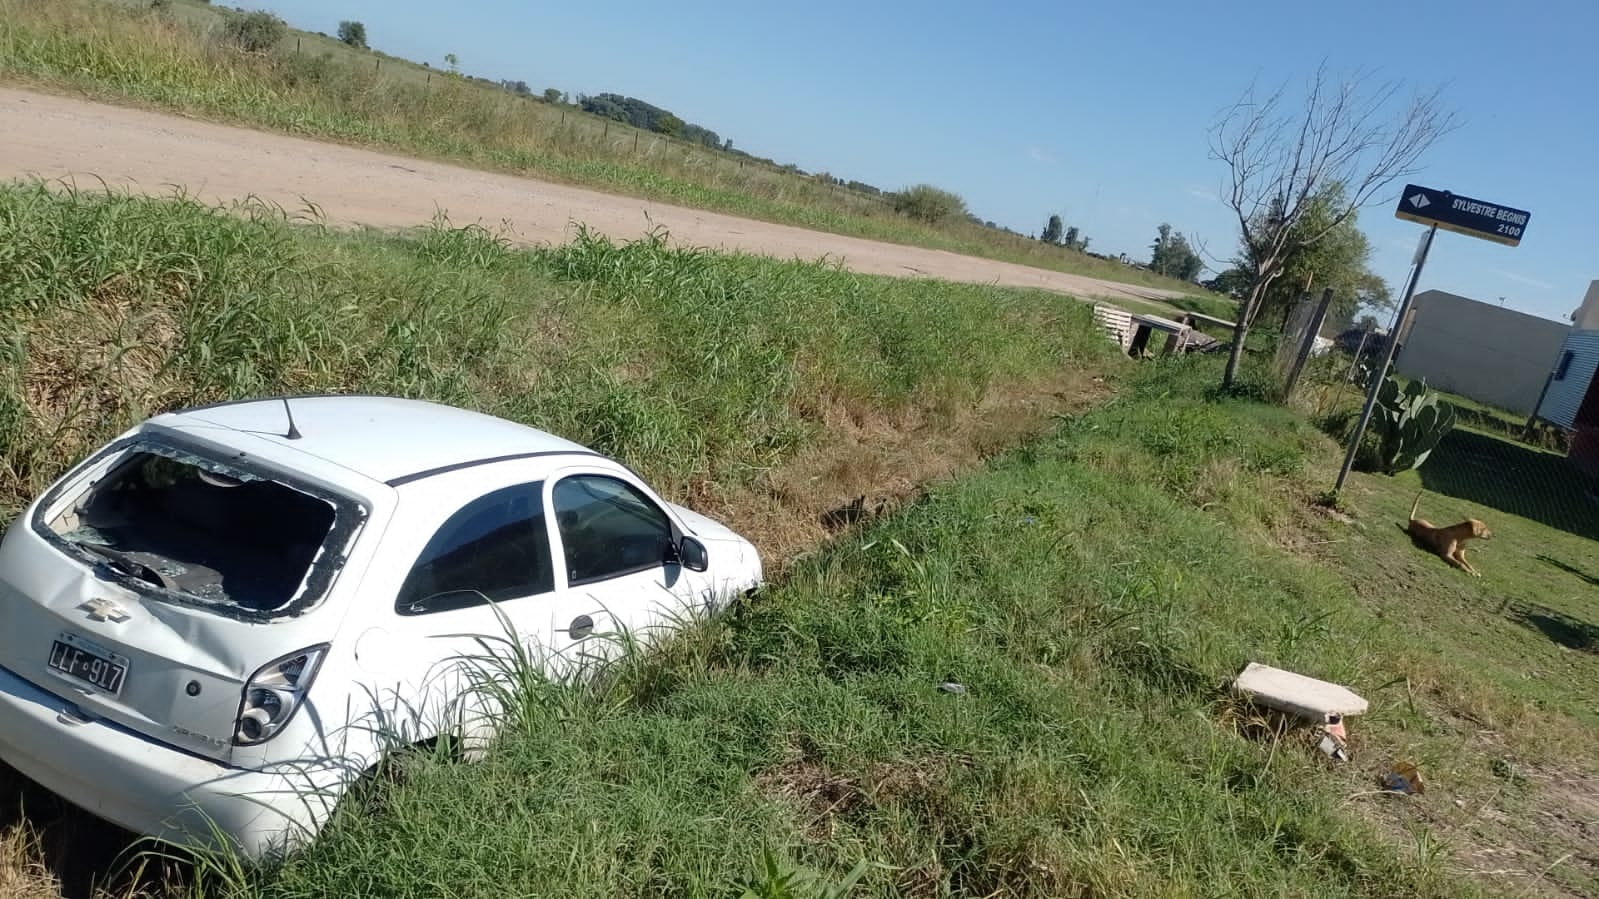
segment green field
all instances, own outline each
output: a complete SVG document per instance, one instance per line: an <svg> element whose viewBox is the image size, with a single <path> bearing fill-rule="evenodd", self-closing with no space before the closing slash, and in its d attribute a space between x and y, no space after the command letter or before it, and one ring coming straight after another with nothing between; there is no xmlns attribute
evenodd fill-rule
<svg viewBox="0 0 1599 899"><path fill-rule="evenodd" d="M326 37L294 30L273 53L247 54L225 45L216 34L223 11L192 0L173 0L162 5L104 0L0 0L0 80L76 92L98 99L139 104L215 119L590 186L610 191L831 232L947 250L1124 282L1199 292L1199 288L1128 266L959 220L930 225L899 216L884 200L776 166L633 129L562 105L515 95L498 87L370 51L353 49Z"/></svg>

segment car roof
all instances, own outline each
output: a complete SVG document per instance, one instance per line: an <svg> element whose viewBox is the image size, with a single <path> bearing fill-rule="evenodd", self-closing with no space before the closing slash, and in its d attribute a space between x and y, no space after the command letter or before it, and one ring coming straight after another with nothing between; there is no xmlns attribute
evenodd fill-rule
<svg viewBox="0 0 1599 899"><path fill-rule="evenodd" d="M556 454L597 455L587 447L532 427L482 413L431 402L383 396L331 395L244 400L197 407L157 416L152 423L178 428L213 426L242 432L288 449L310 454L372 479L395 485L437 473L504 459ZM286 405L299 436L287 437L290 423Z"/></svg>

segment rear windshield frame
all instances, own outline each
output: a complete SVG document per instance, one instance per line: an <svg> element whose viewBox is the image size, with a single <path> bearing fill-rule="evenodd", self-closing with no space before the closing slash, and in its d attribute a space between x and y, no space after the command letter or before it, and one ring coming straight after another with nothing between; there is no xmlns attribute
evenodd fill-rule
<svg viewBox="0 0 1599 899"><path fill-rule="evenodd" d="M350 547L369 514L365 504L355 498L308 481L287 470L255 459L246 451L222 449L170 431L147 430L113 441L55 483L36 505L29 524L34 532L59 550L87 564L129 589L166 603L200 609L229 618L250 622L264 622L297 617L318 604L325 597L349 556ZM49 524L50 513L70 491L76 490L80 498L96 488L102 478L115 467L115 462L97 479L84 483L82 473L104 466L110 459L139 452L156 454L218 474L271 481L329 503L335 512L327 536L309 565L303 585L286 604L268 610L255 609L230 600L208 600L129 575L104 564L101 558L57 533Z"/></svg>

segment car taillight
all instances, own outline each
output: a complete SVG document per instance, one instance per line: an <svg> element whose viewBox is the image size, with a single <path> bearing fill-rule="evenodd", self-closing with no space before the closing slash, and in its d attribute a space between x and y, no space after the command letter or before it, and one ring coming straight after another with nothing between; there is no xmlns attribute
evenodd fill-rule
<svg viewBox="0 0 1599 899"><path fill-rule="evenodd" d="M251 676L244 688L234 736L234 745L251 745L264 742L277 734L291 719L301 704L328 649L326 643L280 657L264 665Z"/></svg>

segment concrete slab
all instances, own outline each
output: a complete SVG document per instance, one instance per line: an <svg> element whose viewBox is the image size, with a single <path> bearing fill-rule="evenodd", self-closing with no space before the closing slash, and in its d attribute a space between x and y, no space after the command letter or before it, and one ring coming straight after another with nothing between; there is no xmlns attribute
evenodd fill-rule
<svg viewBox="0 0 1599 899"><path fill-rule="evenodd" d="M1328 715L1350 716L1364 713L1368 707L1367 701L1343 686L1257 663L1249 663L1235 681L1233 687L1256 703L1317 722L1325 721Z"/></svg>

